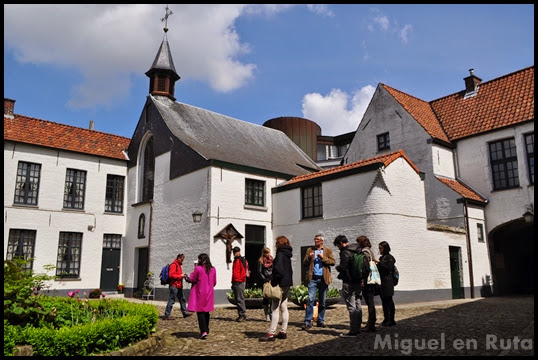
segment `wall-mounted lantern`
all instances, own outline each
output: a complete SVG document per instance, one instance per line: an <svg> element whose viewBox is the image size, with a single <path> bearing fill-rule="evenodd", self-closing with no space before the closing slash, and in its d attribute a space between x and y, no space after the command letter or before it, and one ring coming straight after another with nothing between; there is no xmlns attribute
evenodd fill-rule
<svg viewBox="0 0 538 360"><path fill-rule="evenodd" d="M198 211L194 211L196 212L192 213L193 220L196 224L197 223L201 222L202 216L202 212Z"/></svg>

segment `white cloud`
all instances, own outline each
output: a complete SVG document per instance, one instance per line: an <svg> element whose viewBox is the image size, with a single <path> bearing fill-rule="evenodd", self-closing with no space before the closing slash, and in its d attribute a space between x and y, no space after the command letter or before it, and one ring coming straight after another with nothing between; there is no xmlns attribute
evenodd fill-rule
<svg viewBox="0 0 538 360"><path fill-rule="evenodd" d="M408 41L409 34L413 29L414 28L410 25L406 25L403 27L404 28L400 30L399 35L402 40L403 43L407 43Z"/></svg>
<svg viewBox="0 0 538 360"><path fill-rule="evenodd" d="M387 31L389 28L390 23L389 19L385 16L378 16L373 19L374 23L380 26L383 31Z"/></svg>
<svg viewBox="0 0 538 360"><path fill-rule="evenodd" d="M351 100L349 94L339 89L333 89L330 93L325 96L318 93L313 93L307 94L303 97L302 106L303 117L315 122L321 127L323 135L331 136L335 136L356 130L376 89L372 85L367 85L353 93Z"/></svg>
<svg viewBox="0 0 538 360"><path fill-rule="evenodd" d="M330 17L334 17L335 15L328 7L328 5L324 4L307 4L307 8L311 11L319 15Z"/></svg>
<svg viewBox="0 0 538 360"><path fill-rule="evenodd" d="M140 76L149 69L164 35L164 23L160 21L165 15L164 5L142 4L115 5L107 4L46 4L42 5L26 4L4 4L4 12L10 16L4 16L4 44L15 53L16 60L25 63L56 65L70 67L79 71L84 80L71 90L70 105L77 108L90 108L122 100L130 91L130 76ZM167 36L177 71L182 78L207 82L215 91L228 92L242 87L254 78L256 65L242 62L240 56L250 51L248 44L242 43L233 25L237 18L249 12L268 15L287 10L290 6L269 5L265 6L220 4L168 5L173 14L169 16L167 25L169 29ZM102 86L102 81L109 81L112 76L116 82L114 88ZM101 93L95 95L95 89L99 89Z"/></svg>

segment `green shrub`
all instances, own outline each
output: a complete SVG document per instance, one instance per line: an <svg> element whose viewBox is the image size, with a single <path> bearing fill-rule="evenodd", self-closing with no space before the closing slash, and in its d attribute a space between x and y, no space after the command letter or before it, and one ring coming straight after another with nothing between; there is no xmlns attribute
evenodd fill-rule
<svg viewBox="0 0 538 360"><path fill-rule="evenodd" d="M308 297L308 287L304 285L301 285L290 288L290 299L293 301L295 298L298 303L303 303L307 301ZM334 287L329 287L327 291L326 298L340 298L340 293L338 289ZM319 292L316 293L316 299L319 295Z"/></svg>
<svg viewBox="0 0 538 360"><path fill-rule="evenodd" d="M263 290L260 288L248 288L250 289L245 289L244 294L244 298L263 298ZM234 296L233 291L229 291L231 292L226 293L227 298L232 299L234 299Z"/></svg>

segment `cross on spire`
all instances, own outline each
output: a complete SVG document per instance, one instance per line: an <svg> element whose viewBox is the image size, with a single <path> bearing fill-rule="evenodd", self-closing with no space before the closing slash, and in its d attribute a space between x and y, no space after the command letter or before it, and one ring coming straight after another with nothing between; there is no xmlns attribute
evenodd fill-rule
<svg viewBox="0 0 538 360"><path fill-rule="evenodd" d="M165 33L168 31L167 24L168 17L174 13L171 11L169 11L168 4L165 8L165 17L164 17L160 20L163 22L165 22L165 26L164 29L163 29Z"/></svg>

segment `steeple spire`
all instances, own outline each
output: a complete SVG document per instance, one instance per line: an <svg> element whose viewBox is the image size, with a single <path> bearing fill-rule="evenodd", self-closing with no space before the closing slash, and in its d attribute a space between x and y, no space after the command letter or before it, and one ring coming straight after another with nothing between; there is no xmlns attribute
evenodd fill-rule
<svg viewBox="0 0 538 360"><path fill-rule="evenodd" d="M174 13L168 9L168 4L165 9L165 16L160 20L165 23L163 40L161 44L151 67L145 74L150 78L149 93L153 95L166 96L174 101L177 99L174 97L175 87L175 82L180 79L180 78L175 69L167 38L168 29L167 24L168 17Z"/></svg>

